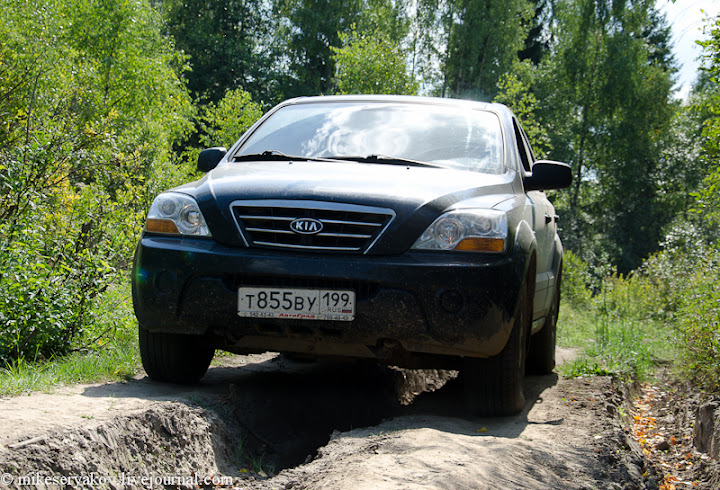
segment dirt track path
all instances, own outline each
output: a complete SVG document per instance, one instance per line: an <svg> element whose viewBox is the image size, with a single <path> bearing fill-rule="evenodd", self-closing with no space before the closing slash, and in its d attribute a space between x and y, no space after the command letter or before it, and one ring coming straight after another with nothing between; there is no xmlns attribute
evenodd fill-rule
<svg viewBox="0 0 720 490"><path fill-rule="evenodd" d="M225 366L213 367L198 389L152 383L144 377L130 382L66 387L53 394L36 394L0 400L0 472L14 476L26 474L61 474L140 475L177 474L229 475L235 477L234 487L260 488L643 488L642 461L625 448L625 438L614 414L619 400L609 378L561 379L556 375L527 378L525 411L514 417L484 419L468 417L463 411L460 385L451 380L439 390L421 394L407 407L395 403L398 391L406 395L443 385L444 380L434 374L415 379L412 374L339 363L301 364L268 355L225 359ZM287 468L267 479L257 475L274 469Z"/></svg>

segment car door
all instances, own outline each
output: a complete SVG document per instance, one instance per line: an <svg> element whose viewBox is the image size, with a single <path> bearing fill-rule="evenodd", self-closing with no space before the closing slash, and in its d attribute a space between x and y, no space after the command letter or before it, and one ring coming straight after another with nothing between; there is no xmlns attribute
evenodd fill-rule
<svg viewBox="0 0 720 490"><path fill-rule="evenodd" d="M554 283L554 274L552 269L553 251L556 232L556 224L554 207L549 201L544 191L530 191L525 194L532 211L533 221L532 225L537 244L536 282L533 319L542 318L546 313L551 299L551 287ZM517 120L513 119L514 128L518 152L525 171L531 172L535 158L525 133Z"/></svg>

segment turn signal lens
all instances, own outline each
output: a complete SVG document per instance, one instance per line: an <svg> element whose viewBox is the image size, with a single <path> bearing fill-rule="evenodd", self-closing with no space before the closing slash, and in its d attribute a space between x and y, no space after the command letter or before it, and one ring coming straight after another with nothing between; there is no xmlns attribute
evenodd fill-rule
<svg viewBox="0 0 720 490"><path fill-rule="evenodd" d="M454 249L460 251L485 252L497 253L504 251L505 243L504 239L496 238L470 237L461 241Z"/></svg>
<svg viewBox="0 0 720 490"><path fill-rule="evenodd" d="M172 220L162 219L157 219L149 218L146 222L146 231L152 232L163 233L179 234L177 227Z"/></svg>

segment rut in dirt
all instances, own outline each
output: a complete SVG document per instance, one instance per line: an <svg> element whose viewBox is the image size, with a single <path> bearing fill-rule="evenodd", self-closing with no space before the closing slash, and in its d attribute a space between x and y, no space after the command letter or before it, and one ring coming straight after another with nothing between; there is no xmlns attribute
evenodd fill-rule
<svg viewBox="0 0 720 490"><path fill-rule="evenodd" d="M172 386L143 379L129 383L86 387L82 395L91 398L132 396L148 404L146 409L122 412L118 417L58 430L0 449L0 473L53 475L167 475L230 476L236 486L257 489L284 488L342 488L352 485L376 488L382 482L393 481L397 488L423 488L434 480L436 488L459 487L475 488L483 480L491 489L521 483L528 488L647 488L636 481L643 479L644 463L625 451L623 433L613 417L619 402L609 380L560 380L556 374L526 377L526 407L517 416L488 419L467 416L464 406L463 387L455 372L386 368L371 363L334 361L298 362L282 356L260 356L256 360L240 358L235 365L214 367L197 387Z"/></svg>
<svg viewBox="0 0 720 490"><path fill-rule="evenodd" d="M372 426L396 415L401 408L421 392L438 389L455 376L454 372L428 370L408 371L382 367L372 363L328 361L298 362L280 356L246 368L217 368L193 391L186 402L166 402L155 405L142 412L117 417L94 426L58 430L0 448L0 471L14 475L100 475L121 478L166 475L198 475L202 478L217 475L232 475L243 481L298 466L315 458L319 448L327 444L333 433ZM149 395L169 386L146 380L140 384ZM87 391L91 397L95 390L91 387ZM21 484L10 488L24 488Z"/></svg>
<svg viewBox="0 0 720 490"><path fill-rule="evenodd" d="M240 434L239 444L250 460L259 461L276 472L308 462L316 457L318 449L328 443L333 433L374 426L389 418L396 416L419 394L439 389L457 376L457 372L438 370L408 370L384 367L370 362L347 362L317 361L308 363L288 360L281 357L278 362L292 367L292 371L263 372L244 377L238 382L229 384L230 399L229 410Z"/></svg>

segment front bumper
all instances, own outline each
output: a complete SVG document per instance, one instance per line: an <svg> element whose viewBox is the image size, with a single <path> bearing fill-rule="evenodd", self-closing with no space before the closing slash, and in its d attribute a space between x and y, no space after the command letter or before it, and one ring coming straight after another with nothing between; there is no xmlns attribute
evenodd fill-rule
<svg viewBox="0 0 720 490"><path fill-rule="evenodd" d="M136 251L132 280L134 309L140 325L150 331L195 334L210 333L216 337L220 348L236 352L275 350L321 355L346 355L384 359L398 358L399 353L484 357L498 354L505 345L511 330L522 278L512 258L504 256L414 252L397 256L329 255L267 251L224 246L211 240L149 236L142 237ZM355 320L348 322L241 318L236 314L238 289L241 285L254 286L353 289L357 295Z"/></svg>

